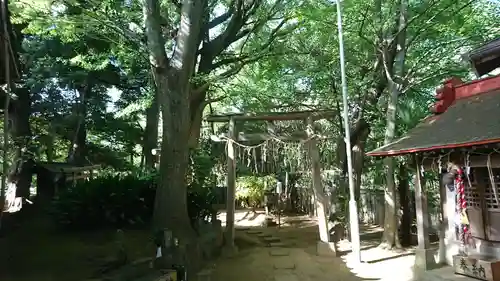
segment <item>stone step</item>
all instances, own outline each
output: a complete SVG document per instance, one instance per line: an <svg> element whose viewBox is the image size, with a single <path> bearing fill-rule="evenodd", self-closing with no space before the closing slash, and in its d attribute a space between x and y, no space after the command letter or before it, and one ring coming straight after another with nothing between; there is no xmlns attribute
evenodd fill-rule
<svg viewBox="0 0 500 281"><path fill-rule="evenodd" d="M284 272L282 273L276 274L274 277L274 281L297 281L301 280L302 281L299 277L291 272Z"/></svg>
<svg viewBox="0 0 500 281"><path fill-rule="evenodd" d="M269 252L270 255L273 256L289 256L290 252L288 249L271 249Z"/></svg>
<svg viewBox="0 0 500 281"><path fill-rule="evenodd" d="M267 237L263 237L263 239L264 241L269 243L278 242L280 241L280 238L271 236Z"/></svg>
<svg viewBox="0 0 500 281"><path fill-rule="evenodd" d="M211 281L212 269L205 269L197 273L197 281Z"/></svg>
<svg viewBox="0 0 500 281"><path fill-rule="evenodd" d="M256 230L249 230L245 233L250 234L262 234L262 231Z"/></svg>
<svg viewBox="0 0 500 281"><path fill-rule="evenodd" d="M295 264L291 259L287 257L282 257L284 258L280 258L274 261L274 269L295 269Z"/></svg>
<svg viewBox="0 0 500 281"><path fill-rule="evenodd" d="M177 276L177 272L174 270L162 270L163 275L155 280L156 281L166 281L175 280L179 278L179 276Z"/></svg>
<svg viewBox="0 0 500 281"><path fill-rule="evenodd" d="M271 237L272 235L268 233L261 233L256 235L259 237L262 238L268 237Z"/></svg>
<svg viewBox="0 0 500 281"><path fill-rule="evenodd" d="M268 246L276 248L285 247L287 246L287 244L283 242L272 242L268 244L270 245Z"/></svg>
<svg viewBox="0 0 500 281"><path fill-rule="evenodd" d="M235 227L235 230L240 231L250 231L250 227Z"/></svg>

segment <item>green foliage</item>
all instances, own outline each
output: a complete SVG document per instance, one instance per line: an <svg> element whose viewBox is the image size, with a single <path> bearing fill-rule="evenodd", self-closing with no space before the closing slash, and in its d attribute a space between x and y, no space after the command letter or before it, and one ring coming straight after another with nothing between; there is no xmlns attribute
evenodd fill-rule
<svg viewBox="0 0 500 281"><path fill-rule="evenodd" d="M191 164L189 168L190 176L188 182L188 211L192 224L196 226L195 222L199 220L205 220L212 215L215 211L212 206L220 200L220 196L215 189L216 185L215 181L216 179L213 173L213 168L216 162L216 159L211 152L212 143L208 140L202 139L200 143L200 148L195 150L191 151Z"/></svg>
<svg viewBox="0 0 500 281"><path fill-rule="evenodd" d="M136 175L115 176L109 175L105 175L98 178L87 181L81 182L61 193L53 202L53 215L56 223L65 228L74 229L91 229L107 227L144 226L150 222L153 208L156 185L156 176L150 175L146 177L140 177Z"/></svg>
<svg viewBox="0 0 500 281"><path fill-rule="evenodd" d="M23 50L21 54L23 81L15 81L30 90L31 110L30 119L33 145L39 148L36 159L62 161L75 137L75 127L83 117L85 123L87 153L91 162L122 170L139 170L140 146L145 137L144 111L150 105L154 92L143 25L141 1L102 0L104 1L41 1L9 1L13 22L24 26ZM222 44L200 44L198 70L191 78L193 89L206 83L210 84L205 100L222 100L213 107L252 112L321 109L340 109L341 95L338 42L335 17L337 8L333 1L249 1L261 4L246 17L235 16L233 1L210 0L206 17L211 21L226 13L247 21L235 36L218 36L227 29L232 30L234 20L225 21L213 28L208 28L205 39L226 38ZM472 77L468 66L459 59L460 55L488 40L499 36L500 4L490 0L467 1L443 0L439 1L409 1L406 40L405 73L398 106L397 135L404 134L426 116L435 89L449 76L458 76L469 81ZM397 1L352 1L343 1L346 66L349 95L349 109L355 120L359 112L370 125L371 132L363 147L366 152L383 144L387 95L386 67L392 68L391 61L382 64L380 59L389 42L395 38L395 15L399 9ZM135 195L145 193L151 196L144 203L152 210L156 176L146 179L133 175L114 176L109 175L77 186L61 194L54 204L58 221L66 226L144 224L150 219ZM202 142L199 150L192 151L188 179L188 208L192 221L204 218L211 212L211 204L221 196L214 193L213 167L223 159L210 143ZM331 139L321 147L323 169L339 168L334 158L338 149L333 140L344 133L339 116L328 121L317 121L318 125ZM180 14L171 1L161 1L161 16L158 20L165 34L167 53L173 49L172 30L179 28ZM384 165L378 159L364 157L362 187L381 189L385 184ZM263 177L246 177L238 180L238 197L258 202L263 194ZM275 147L276 152L306 167L303 154L285 152ZM83 85L91 87L91 95L82 100L79 92ZM79 103L86 105L85 117L75 113ZM247 173L248 165L238 164L238 174ZM292 131L297 129L276 124L277 129ZM128 204L137 208L139 215L127 208ZM206 46L226 46L214 51ZM274 178L269 185L275 186Z"/></svg>
<svg viewBox="0 0 500 281"><path fill-rule="evenodd" d="M137 173L120 173L105 171L97 178L88 181L80 182L73 187L60 193L58 197L52 203L52 214L55 221L60 227L67 229L83 229L87 230L101 228L143 227L148 225L151 221L156 191L159 181L158 173L141 174ZM214 190L215 186L211 172L213 164L206 150L198 150L192 154L192 179L189 184L187 192L187 208L191 223L195 228L198 220L205 220L215 212L212 206L220 198Z"/></svg>
<svg viewBox="0 0 500 281"><path fill-rule="evenodd" d="M276 185L276 177L273 175L268 175L263 177L251 176L239 177L236 182L236 200L248 200L248 202L251 207L255 207L263 202L264 194L266 191L266 187L272 190Z"/></svg>

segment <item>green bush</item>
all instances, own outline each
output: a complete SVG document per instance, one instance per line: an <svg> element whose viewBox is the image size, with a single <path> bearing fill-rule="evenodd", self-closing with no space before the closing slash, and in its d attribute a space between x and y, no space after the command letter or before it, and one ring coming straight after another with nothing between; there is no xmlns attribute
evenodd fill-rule
<svg viewBox="0 0 500 281"><path fill-rule="evenodd" d="M56 223L65 228L88 229L92 229L106 227L111 227L138 226L148 224L151 220L154 203L154 199L157 182L155 177L151 175L147 177L141 177L134 175L117 176L106 175L87 181L81 182L70 188L60 193L54 200L52 204L52 213L55 219Z"/></svg>
<svg viewBox="0 0 500 281"><path fill-rule="evenodd" d="M144 227L151 222L153 212L156 189L159 177L155 174L145 176L130 175L114 176L110 175L79 183L75 186L61 193L52 203L52 214L57 224L66 229L83 229L87 230L110 227L116 228L129 227ZM216 198L209 187L197 186L196 182L192 182L187 191L188 213L194 227L199 220L206 220L212 213L212 204Z"/></svg>
<svg viewBox="0 0 500 281"><path fill-rule="evenodd" d="M79 183L75 186L59 194L52 203L52 213L58 225L71 229L91 229L107 227L126 227L147 225L151 222L154 206L156 189L158 185L159 175L155 172L143 175L131 173L118 175L108 172L103 173L97 178ZM207 219L213 212L212 206L217 200L214 190L215 180L212 172L216 159L212 154L211 142L202 141L199 148L190 152L190 163L187 180L187 210L192 224L195 228L198 221Z"/></svg>
<svg viewBox="0 0 500 281"><path fill-rule="evenodd" d="M252 176L238 177L236 184L236 199L242 201L248 201L249 207L256 207L263 202L264 196L265 191L266 193L266 182L269 189L273 189L276 185L276 179L274 175L263 176L263 177Z"/></svg>

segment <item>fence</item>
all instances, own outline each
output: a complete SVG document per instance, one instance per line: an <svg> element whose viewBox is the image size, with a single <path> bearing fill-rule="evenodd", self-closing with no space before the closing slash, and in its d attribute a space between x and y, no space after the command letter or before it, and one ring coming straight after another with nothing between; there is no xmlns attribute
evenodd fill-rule
<svg viewBox="0 0 500 281"><path fill-rule="evenodd" d="M360 199L358 203L359 209L359 217L361 222L369 224L373 224L383 226L384 224L385 212L385 208L384 191L380 190L376 190L362 189L360 195ZM440 215L439 208L430 203L428 207L429 217L429 222L431 229L437 230L439 225ZM412 194L410 197L410 206L414 206L414 197Z"/></svg>
<svg viewBox="0 0 500 281"><path fill-rule="evenodd" d="M360 198L358 203L359 209L359 215L360 221L367 224L371 224L383 226L384 225L385 211L384 191L380 190L366 189L362 189L360 193ZM430 204L428 207L430 224L431 228L436 230L439 224L439 208ZM225 186L219 186L213 190L217 195L217 204L225 205L226 191L227 190ZM414 196L410 195L410 206L413 206ZM301 204L307 204L308 200L304 200Z"/></svg>

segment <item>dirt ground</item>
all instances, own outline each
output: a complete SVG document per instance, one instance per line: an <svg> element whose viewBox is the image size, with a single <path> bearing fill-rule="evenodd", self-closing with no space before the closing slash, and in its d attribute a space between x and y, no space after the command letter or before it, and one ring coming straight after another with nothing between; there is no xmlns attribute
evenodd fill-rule
<svg viewBox="0 0 500 281"><path fill-rule="evenodd" d="M358 264L349 250L350 246L348 242L344 241L339 244L339 250L347 253L339 257L317 256L316 245L318 240L317 223L306 216L284 217L282 228L272 227L260 227L266 217L262 212L252 213L241 211L236 214L237 226L237 244L241 244L239 253L229 258L222 257L213 263L212 281L230 281L234 280L243 281L281 281L310 280L327 281L388 280L409 281L413 279L412 267L414 260L412 249L397 252L385 250L378 248L380 228L362 226L362 257L363 263ZM272 245L266 241L275 241Z"/></svg>
<svg viewBox="0 0 500 281"><path fill-rule="evenodd" d="M76 281L89 279L102 264L106 264L109 260L113 260L118 250L116 230L82 233L62 233L51 228L50 223L43 219L38 219L34 221L28 221L21 226L12 229L0 239L0 281ZM152 242L150 247L146 246L152 240L149 232L141 230L126 230L123 240L132 259L148 256L151 256Z"/></svg>
<svg viewBox="0 0 500 281"><path fill-rule="evenodd" d="M238 210L236 216L238 253L231 257L220 257L207 266L212 269L211 281L259 281L332 280L336 281L375 280L387 280L408 281L412 280L412 267L414 259L411 250L396 252L382 250L378 248L380 228L363 226L362 247L363 264L357 264L349 251L350 243L343 241L339 246L340 250L348 252L340 257L325 257L316 255L316 246L318 239L317 223L306 216L283 217L281 227L262 227L265 217L262 211L257 212ZM0 237L0 281L47 281L88 280L95 271L97 266L110 259L114 258L113 253L117 253L116 238L116 231L107 231L96 233L62 233L46 228L46 222L39 220L18 229L4 237ZM132 260L151 256L152 243L150 232L127 230L124 235L125 245ZM224 222L225 214L221 214L220 219Z"/></svg>

